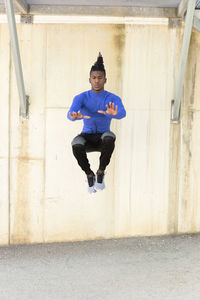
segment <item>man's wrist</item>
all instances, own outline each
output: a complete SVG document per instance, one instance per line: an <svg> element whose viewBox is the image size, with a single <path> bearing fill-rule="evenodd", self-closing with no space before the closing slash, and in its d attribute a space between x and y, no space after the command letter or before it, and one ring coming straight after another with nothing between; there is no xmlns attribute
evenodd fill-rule
<svg viewBox="0 0 200 300"><path fill-rule="evenodd" d="M110 118L114 117L112 116L114 115L109 114L106 112L105 111L105 115Z"/></svg>

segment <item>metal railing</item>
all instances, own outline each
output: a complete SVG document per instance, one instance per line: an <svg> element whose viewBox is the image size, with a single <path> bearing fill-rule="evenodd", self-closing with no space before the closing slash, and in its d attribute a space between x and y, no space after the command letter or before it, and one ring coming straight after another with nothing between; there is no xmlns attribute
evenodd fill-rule
<svg viewBox="0 0 200 300"><path fill-rule="evenodd" d="M196 8L200 8L200 0L197 0L196 3Z"/></svg>
<svg viewBox="0 0 200 300"><path fill-rule="evenodd" d="M186 17L185 22L185 26L183 39L179 69L178 78L177 82L175 98L172 102L171 111L171 121L174 123L178 123L180 119L181 102L182 98L184 82L188 54L189 50L191 35L192 31L194 14L195 10L196 0L189 0L188 3Z"/></svg>
<svg viewBox="0 0 200 300"><path fill-rule="evenodd" d="M20 55L18 39L17 32L15 17L13 1L11 0L4 0L5 3L7 16L10 35L11 44L12 48L12 52L13 60L15 68L17 83L20 101L20 114L23 118L27 118L28 117L28 113L29 101L28 102L29 97L25 93L24 82L22 68L21 60Z"/></svg>

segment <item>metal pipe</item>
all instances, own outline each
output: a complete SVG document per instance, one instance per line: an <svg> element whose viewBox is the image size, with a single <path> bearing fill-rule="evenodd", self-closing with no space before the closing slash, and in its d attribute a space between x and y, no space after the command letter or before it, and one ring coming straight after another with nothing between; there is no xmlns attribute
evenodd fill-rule
<svg viewBox="0 0 200 300"><path fill-rule="evenodd" d="M180 114L181 101L182 97L184 82L185 72L186 70L187 60L189 49L191 35L193 23L193 18L195 10L196 0L189 0L188 3L187 12L186 16L184 33L182 46L180 62L179 69L175 99L173 103L172 101L171 114L171 118L172 122L179 122Z"/></svg>
<svg viewBox="0 0 200 300"><path fill-rule="evenodd" d="M27 116L28 104L27 106L28 101L27 96L25 94L24 82L22 68L21 60L20 55L17 31L15 18L13 1L11 0L4 0L5 2L6 9L7 15L10 34L10 37L12 49L13 60L15 68L17 83L20 101L20 113L22 117L26 118Z"/></svg>

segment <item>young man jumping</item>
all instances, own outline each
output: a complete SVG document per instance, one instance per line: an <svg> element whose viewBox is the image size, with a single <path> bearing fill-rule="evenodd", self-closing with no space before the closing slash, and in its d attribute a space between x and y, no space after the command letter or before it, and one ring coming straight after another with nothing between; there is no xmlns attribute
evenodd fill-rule
<svg viewBox="0 0 200 300"><path fill-rule="evenodd" d="M82 119L84 123L83 129L81 133L72 140L72 147L73 153L79 165L86 174L88 182L88 192L93 193L98 190L102 190L105 188L104 177L105 173L104 172L109 162L115 146L115 141L116 137L114 133L110 131L110 123L113 118L118 119L124 118L126 116L126 112L122 103L121 99L117 96L103 89L106 82L106 73L102 56L100 52L97 60L90 70L90 76L89 81L91 85L91 90L82 93L74 97L73 102L67 114L69 120L73 121ZM90 149L96 150L101 152L99 163L99 167L95 176L94 172L91 169L86 152Z"/></svg>

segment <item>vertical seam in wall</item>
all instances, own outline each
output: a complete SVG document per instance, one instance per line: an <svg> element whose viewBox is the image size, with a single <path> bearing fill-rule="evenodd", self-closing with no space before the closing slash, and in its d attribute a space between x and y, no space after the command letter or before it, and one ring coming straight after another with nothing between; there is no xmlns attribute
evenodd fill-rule
<svg viewBox="0 0 200 300"><path fill-rule="evenodd" d="M116 194L117 196L115 182L116 182L115 178L116 170L117 170L116 165L118 160L117 153L116 151L115 154L115 158L113 172L114 176L113 177L113 189L114 187L113 196L113 200L114 222L113 221L114 225L113 231L114 230L113 234L114 238L115 236L117 237L119 233L118 232L117 227L118 229L117 223L118 225L118 220L116 220L116 210L118 207L116 208ZM120 56L122 62L123 61L124 63L125 59L125 55L126 39L127 38L126 31L126 26L124 23L122 26L124 25L123 34L124 34L124 38L123 45L119 47L118 52L118 56ZM124 66L121 67L120 80L120 91L118 91L123 103L124 82L123 77L124 79ZM115 131L117 132L119 130L120 126L117 121L117 123L115 123ZM123 123L123 119L119 121L122 121ZM118 140L118 137L115 138ZM119 202L117 205L119 206ZM122 47L122 52L121 50ZM119 143L118 146L119 148Z"/></svg>
<svg viewBox="0 0 200 300"><path fill-rule="evenodd" d="M11 215L10 217L11 209L11 190L10 192L11 186L10 182L11 172L11 80L12 82L11 73L12 73L11 70L12 67L11 62L11 43L9 43L9 83L8 102L8 243L10 246L10 229Z"/></svg>
<svg viewBox="0 0 200 300"><path fill-rule="evenodd" d="M116 234L116 197L115 199L116 195L116 191L115 180L116 164L116 151L115 153L113 168L112 184L112 186L114 191L113 192L112 204L113 214L113 236L117 235ZM116 141L115 143L115 148L116 146ZM116 130L116 127L115 128Z"/></svg>
<svg viewBox="0 0 200 300"><path fill-rule="evenodd" d="M43 140L44 146L44 151L43 156L44 154L43 163L43 224L43 242L46 242L45 225L45 216L46 218L45 207L46 202L45 200L46 182L46 111L47 93L47 80L46 82L47 74L47 30L46 26L48 25L45 25L45 31L44 29L45 35L45 39L44 52L45 56L44 63L45 61L44 70L44 132L43 130L44 138L44 142Z"/></svg>
<svg viewBox="0 0 200 300"><path fill-rule="evenodd" d="M133 178L134 162L133 154L132 156L131 154L130 161L131 170L130 168L130 178L129 183L130 187L129 196L129 214L130 230L129 235L132 235L133 230L132 227L132 215L133 207L132 200L133 186L132 188L133 182L132 183ZM135 148L134 147L134 127L132 123L131 122L131 126L132 130L130 131L131 135L130 140L131 149ZM130 31L131 29L131 35L135 34L134 33L133 25L132 24ZM131 151L131 153L132 155L133 151ZM127 40L127 36L126 34L126 38ZM129 27L130 29L130 24Z"/></svg>
<svg viewBox="0 0 200 300"><path fill-rule="evenodd" d="M129 234L132 235L132 230L133 232L132 225L132 219L133 207L132 200L133 186L132 188L133 182L132 183L133 177L133 173L134 167L133 163L134 163L133 155L131 155L130 160L130 164L131 168L130 173L130 178L129 182L130 186L129 199L129 218L130 226L130 230ZM135 148L134 147L134 128L133 131L131 129L131 144L130 142L131 146L131 149ZM130 152L133 153L133 151ZM131 124L132 126L132 123Z"/></svg>
<svg viewBox="0 0 200 300"><path fill-rule="evenodd" d="M184 131L183 126L183 119L184 115L182 110L180 113L180 141L179 139L180 146L179 153L180 157L179 162L179 182L178 197L177 201L178 201L177 205L178 209L177 218L177 231L179 234L180 222L182 218L181 216L182 214L182 201L184 194L184 172L184 163L183 144L183 135ZM181 106L183 110L183 97L181 105ZM184 89L183 92L184 93ZM183 95L184 98L184 94Z"/></svg>

